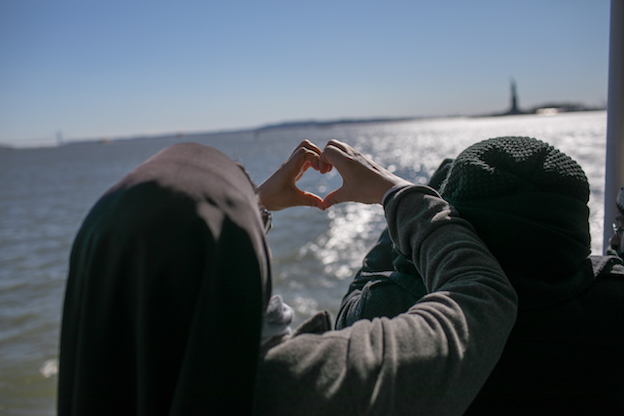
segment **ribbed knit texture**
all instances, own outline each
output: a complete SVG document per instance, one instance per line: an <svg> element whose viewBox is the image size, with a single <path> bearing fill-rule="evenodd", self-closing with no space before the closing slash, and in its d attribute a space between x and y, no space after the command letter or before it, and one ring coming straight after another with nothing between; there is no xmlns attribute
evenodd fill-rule
<svg viewBox="0 0 624 416"><path fill-rule="evenodd" d="M453 163L452 171L442 186L442 195L455 201L480 199L517 193L538 191L562 195L576 199L583 203L587 203L589 198L589 186L588 181L581 167L571 158L548 144L538 140L526 137L501 137L483 141L471 146L461 153Z"/></svg>

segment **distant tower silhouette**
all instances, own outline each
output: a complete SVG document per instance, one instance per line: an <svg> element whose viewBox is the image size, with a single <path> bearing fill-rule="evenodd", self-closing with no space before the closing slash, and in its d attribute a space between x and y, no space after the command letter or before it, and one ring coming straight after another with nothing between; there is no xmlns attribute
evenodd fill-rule
<svg viewBox="0 0 624 416"><path fill-rule="evenodd" d="M523 114L523 112L519 110L518 106L517 105L517 98L516 85L515 80L511 79L511 106L509 110L504 114L506 115L510 115Z"/></svg>

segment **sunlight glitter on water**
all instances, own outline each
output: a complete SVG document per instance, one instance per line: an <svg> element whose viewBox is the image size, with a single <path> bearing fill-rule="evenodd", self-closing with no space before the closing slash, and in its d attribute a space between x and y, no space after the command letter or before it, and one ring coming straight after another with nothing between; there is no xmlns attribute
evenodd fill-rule
<svg viewBox="0 0 624 416"><path fill-rule="evenodd" d="M330 228L327 232L318 242L318 249L314 250L316 254L325 266L323 270L325 274L332 275L341 280L351 277L353 269L361 266L362 258L370 248L370 242L376 240L385 226L385 220L382 206L376 205L350 204L331 207L328 213L330 220ZM304 246L301 250L306 251L308 246Z"/></svg>

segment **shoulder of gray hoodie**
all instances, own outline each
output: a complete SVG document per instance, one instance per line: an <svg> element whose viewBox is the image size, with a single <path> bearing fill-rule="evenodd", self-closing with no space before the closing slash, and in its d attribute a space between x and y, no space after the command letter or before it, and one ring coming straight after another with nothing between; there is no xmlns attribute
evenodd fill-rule
<svg viewBox="0 0 624 416"><path fill-rule="evenodd" d="M260 360L254 410L258 415L356 415L445 415L462 414L477 394L497 362L515 321L517 310L517 295L499 265L469 224L458 216L457 212L431 188L424 186L406 186L395 191L385 200L384 209L392 241L401 254L411 259L422 277L429 293L412 306L407 312L392 319L382 318L358 321L352 326L338 331L330 330L328 313L322 313L306 323L289 338L264 352Z"/></svg>

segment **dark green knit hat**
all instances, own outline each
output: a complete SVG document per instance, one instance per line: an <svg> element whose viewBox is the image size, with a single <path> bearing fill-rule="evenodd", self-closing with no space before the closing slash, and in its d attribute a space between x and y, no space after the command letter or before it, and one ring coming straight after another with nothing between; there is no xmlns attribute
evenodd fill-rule
<svg viewBox="0 0 624 416"><path fill-rule="evenodd" d="M570 157L544 142L529 137L501 137L483 141L473 145L462 152L453 163L452 169L441 189L442 196L455 200L471 200L524 192L547 192L569 197L586 204L589 198L589 183L581 167Z"/></svg>
<svg viewBox="0 0 624 416"><path fill-rule="evenodd" d="M450 171L440 190L441 195L454 206L462 217L469 221L508 274L530 275L543 280L557 280L575 271L590 252L590 240L588 216L589 183L582 169L573 159L544 142L529 137L499 137L477 143L464 150L454 161Z"/></svg>

